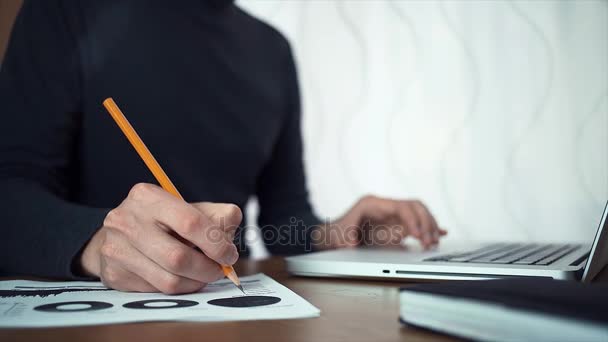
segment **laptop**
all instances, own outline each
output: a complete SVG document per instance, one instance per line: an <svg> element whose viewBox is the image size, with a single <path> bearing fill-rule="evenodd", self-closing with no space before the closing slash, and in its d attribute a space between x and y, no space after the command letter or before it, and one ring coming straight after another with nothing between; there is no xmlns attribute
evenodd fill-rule
<svg viewBox="0 0 608 342"><path fill-rule="evenodd" d="M594 278L608 262L608 201L602 215L592 244L548 243L496 243L456 245L441 245L435 250L414 250L369 248L341 249L306 254L287 258L287 266L290 273L301 276L363 278L437 280L470 280L512 277L540 277L588 282Z"/></svg>

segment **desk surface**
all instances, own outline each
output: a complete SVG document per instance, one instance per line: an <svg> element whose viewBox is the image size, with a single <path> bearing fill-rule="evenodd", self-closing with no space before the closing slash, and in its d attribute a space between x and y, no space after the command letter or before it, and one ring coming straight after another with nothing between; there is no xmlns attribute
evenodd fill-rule
<svg viewBox="0 0 608 342"><path fill-rule="evenodd" d="M285 264L282 258L273 258L263 261L239 261L235 267L240 276L262 272L272 277L306 299L321 310L321 316L317 318L288 320L205 323L178 323L174 322L126 324L68 328L36 329L0 329L0 341L74 341L78 340L118 342L122 341L137 342L170 341L200 341L210 337L215 341L235 341L242 342L265 341L314 341L333 340L356 341L417 341L421 340L450 341L456 340L448 336L440 335L426 331L402 326L398 321L398 288L404 284L396 282L377 282L358 280L307 278L290 276L285 269ZM608 270L604 269L599 277L603 282L608 276Z"/></svg>
<svg viewBox="0 0 608 342"><path fill-rule="evenodd" d="M0 341L74 341L78 340L118 342L122 341L137 342L168 341L200 341L210 337L215 341L237 341L242 342L265 341L314 341L333 340L356 341L402 341L406 339L410 341L423 340L446 341L455 339L403 326L398 321L398 288L403 284L395 282L376 282L355 280L319 279L290 276L285 269L285 264L282 258L273 258L263 261L239 261L235 267L240 276L262 272L270 276L303 297L321 310L321 316L317 318L286 320L209 323L186 323L170 322L125 324L69 328L31 329L0 329Z"/></svg>

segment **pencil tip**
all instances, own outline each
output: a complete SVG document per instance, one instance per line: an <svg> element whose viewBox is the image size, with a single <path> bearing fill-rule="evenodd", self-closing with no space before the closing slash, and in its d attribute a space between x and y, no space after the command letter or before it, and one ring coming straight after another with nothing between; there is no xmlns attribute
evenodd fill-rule
<svg viewBox="0 0 608 342"><path fill-rule="evenodd" d="M242 294L246 294L242 286L243 285L235 285L244 293Z"/></svg>

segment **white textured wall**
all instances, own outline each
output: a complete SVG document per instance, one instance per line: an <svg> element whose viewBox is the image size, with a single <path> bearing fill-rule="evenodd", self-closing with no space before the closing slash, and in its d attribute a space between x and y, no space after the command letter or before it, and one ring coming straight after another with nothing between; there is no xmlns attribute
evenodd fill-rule
<svg viewBox="0 0 608 342"><path fill-rule="evenodd" d="M608 3L602 0L514 1L366 1L245 0L237 2L242 8L272 24L287 36L295 51L303 91L305 155L312 200L318 213L327 217L337 217L363 194L372 193L394 197L415 197L426 201L451 236L458 239L565 240L586 241L594 230L608 195Z"/></svg>

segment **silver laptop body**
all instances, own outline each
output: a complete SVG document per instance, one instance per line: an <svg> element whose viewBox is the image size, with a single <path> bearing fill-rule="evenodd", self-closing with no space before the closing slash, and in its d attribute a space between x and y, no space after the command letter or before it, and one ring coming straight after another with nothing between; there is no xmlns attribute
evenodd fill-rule
<svg viewBox="0 0 608 342"><path fill-rule="evenodd" d="M467 280L501 278L515 276L544 277L558 279L572 279L588 282L608 263L608 221L608 201L602 215L592 245L573 244L490 243L474 244L443 244L435 250L425 251L417 247L408 250L368 248L342 249L306 254L287 258L287 265L290 273L303 276L327 277L409 279L432 280Z"/></svg>

